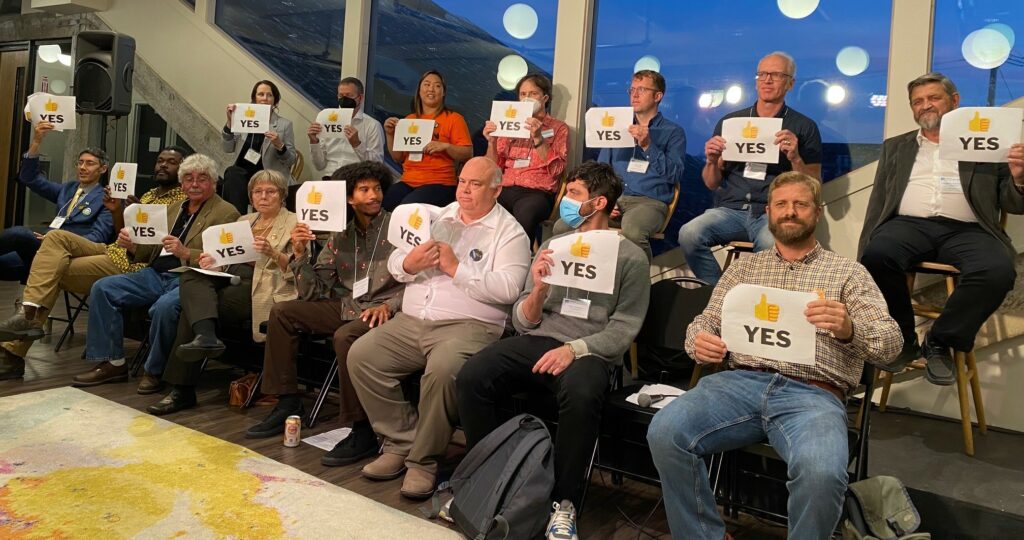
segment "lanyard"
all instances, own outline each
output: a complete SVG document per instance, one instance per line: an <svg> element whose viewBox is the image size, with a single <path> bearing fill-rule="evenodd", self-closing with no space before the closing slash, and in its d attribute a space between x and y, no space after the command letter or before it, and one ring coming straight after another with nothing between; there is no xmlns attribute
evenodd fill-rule
<svg viewBox="0 0 1024 540"><path fill-rule="evenodd" d="M353 236L354 254L353 277L353 286L358 280L358 232ZM372 267L374 260L376 250L379 244L379 240L383 229L383 227L379 227L377 236L375 240L370 259L369 258L366 277L369 278L372 271Z"/></svg>

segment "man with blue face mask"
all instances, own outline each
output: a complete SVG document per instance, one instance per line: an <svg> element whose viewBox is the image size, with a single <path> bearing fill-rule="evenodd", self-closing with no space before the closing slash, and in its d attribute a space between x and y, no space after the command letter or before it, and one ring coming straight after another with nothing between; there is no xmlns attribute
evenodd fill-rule
<svg viewBox="0 0 1024 540"><path fill-rule="evenodd" d="M456 377L459 415L470 449L499 425L496 404L504 395L528 389L541 389L558 395L560 428L555 445L555 487L551 496L555 508L546 532L548 538L576 538L575 505L580 503L587 467L598 433L600 416L614 366L622 364L623 355L639 331L646 314L650 291L649 265L642 250L632 242L620 241L613 289L609 295L545 283L542 279L552 274L553 261L549 241L543 244L532 264L525 288L512 308L513 325L521 335L493 343L470 358ZM576 230L569 234L608 229L611 212L622 191L622 184L610 164L586 162L572 172L559 210L563 220Z"/></svg>
<svg viewBox="0 0 1024 540"><path fill-rule="evenodd" d="M384 135L382 126L378 120L365 114L362 108L364 97L364 85L357 77L346 77L338 84L338 108L352 108L353 112L351 124L343 129L345 137L319 139L323 126L315 121L307 130L314 167L323 173L323 180L329 180L332 173L342 166L363 161L374 161L384 163Z"/></svg>

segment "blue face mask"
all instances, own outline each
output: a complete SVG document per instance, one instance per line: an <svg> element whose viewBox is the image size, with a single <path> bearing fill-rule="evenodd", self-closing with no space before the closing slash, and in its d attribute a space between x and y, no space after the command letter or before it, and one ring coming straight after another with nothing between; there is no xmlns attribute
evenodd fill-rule
<svg viewBox="0 0 1024 540"><path fill-rule="evenodd" d="M560 217L566 224L575 229L582 225L586 219L593 215L594 212L585 216L580 215L580 209L583 204L592 200L593 198L586 201L580 202L573 200L566 196L563 196L559 205L559 211Z"/></svg>

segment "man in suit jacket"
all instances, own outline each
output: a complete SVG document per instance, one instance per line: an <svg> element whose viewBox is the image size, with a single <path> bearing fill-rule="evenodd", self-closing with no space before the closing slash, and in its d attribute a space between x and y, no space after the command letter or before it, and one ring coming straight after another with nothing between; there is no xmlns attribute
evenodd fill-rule
<svg viewBox="0 0 1024 540"><path fill-rule="evenodd" d="M181 203L167 205L170 230L159 245L134 245L125 228L120 232L117 243L126 249L133 261L148 261L148 267L136 273L111 276L98 280L91 289L86 351L86 359L96 364L92 370L74 377L74 386L90 386L127 379L128 367L123 356L123 309L148 306L151 323L149 330L150 351L145 364L146 379L160 376L166 363L167 354L175 335L180 309L177 287L180 274L169 271L180 266L197 266L202 250L202 232L208 227L237 221L239 214L235 208L215 194L217 178L217 165L210 157L195 153L183 161L179 168L179 178L187 199Z"/></svg>
<svg viewBox="0 0 1024 540"><path fill-rule="evenodd" d="M904 349L888 369L896 372L921 355L928 361L926 375L932 384L949 385L956 381L950 349L970 351L981 325L996 310L1014 284L1016 251L1000 223L1000 212L1024 214L1024 145L1013 144L1006 164L962 162L941 159L938 152L941 117L959 105L959 94L951 80L939 73L928 73L908 83L910 106L921 129L890 138L883 145L859 245L859 258L883 292L891 316L899 323L904 339ZM935 261L955 266L961 272L958 286L945 305L945 309L919 346L905 273L921 261Z"/></svg>
<svg viewBox="0 0 1024 540"><path fill-rule="evenodd" d="M76 179L61 183L48 180L46 174L40 170L40 147L46 135L53 130L53 123L39 122L35 127L32 141L23 159L19 177L20 182L42 197L57 205L57 214L47 230L64 230L74 233L94 242L103 243L110 241L113 235L112 216L103 204L104 191L99 182L109 166L106 152L97 148L86 148L80 152L76 166ZM18 269L13 272L5 272L4 279L25 281L36 253L40 247L43 235L23 226L15 226L0 232L0 269Z"/></svg>

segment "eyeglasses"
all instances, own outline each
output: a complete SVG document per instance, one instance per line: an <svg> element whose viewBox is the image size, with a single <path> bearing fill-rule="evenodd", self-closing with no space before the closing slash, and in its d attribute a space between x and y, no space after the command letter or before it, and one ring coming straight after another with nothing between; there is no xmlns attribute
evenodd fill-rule
<svg viewBox="0 0 1024 540"><path fill-rule="evenodd" d="M78 160L75 165L79 167L86 166L90 167L99 165L99 162L94 160Z"/></svg>
<svg viewBox="0 0 1024 540"><path fill-rule="evenodd" d="M650 88L644 87L630 87L626 93L631 96L636 94L639 95L643 95L649 92L653 94L654 93L658 92L658 90Z"/></svg>
<svg viewBox="0 0 1024 540"><path fill-rule="evenodd" d="M199 176L197 177L187 177L181 180L181 185L197 184L195 185L210 183L212 179L206 176Z"/></svg>
<svg viewBox="0 0 1024 540"><path fill-rule="evenodd" d="M252 196L255 197L261 196L266 197L273 197L279 195L279 190L275 189L254 189L252 192Z"/></svg>
<svg viewBox="0 0 1024 540"><path fill-rule="evenodd" d="M792 76L786 73L782 72L774 72L760 71L755 73L755 79L760 80L779 80L783 78L792 78Z"/></svg>

